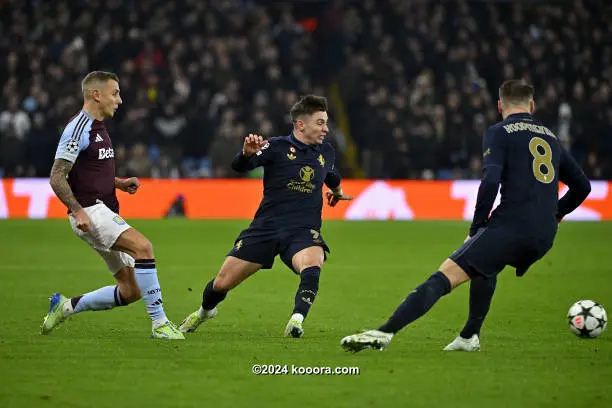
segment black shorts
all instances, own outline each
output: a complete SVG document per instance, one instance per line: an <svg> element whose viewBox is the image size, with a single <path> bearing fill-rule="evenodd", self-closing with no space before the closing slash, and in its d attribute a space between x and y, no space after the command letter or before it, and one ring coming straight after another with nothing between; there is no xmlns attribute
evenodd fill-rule
<svg viewBox="0 0 612 408"><path fill-rule="evenodd" d="M281 260L295 273L300 273L294 270L292 263L293 256L297 253L306 248L314 246L319 246L323 248L325 259L327 259L326 253L330 252L329 248L318 231L306 228L295 229L282 232L265 230L254 228L249 228L242 231L235 241L233 248L226 255L231 256L250 262L261 264L263 269L270 269L273 265L276 255L280 255Z"/></svg>
<svg viewBox="0 0 612 408"><path fill-rule="evenodd" d="M492 277L501 272L507 265L515 267L519 276L523 275L531 265L543 257L551 249L554 238L540 238L527 235L499 226L482 228L469 240L456 250L449 258L454 261L472 278L477 276Z"/></svg>

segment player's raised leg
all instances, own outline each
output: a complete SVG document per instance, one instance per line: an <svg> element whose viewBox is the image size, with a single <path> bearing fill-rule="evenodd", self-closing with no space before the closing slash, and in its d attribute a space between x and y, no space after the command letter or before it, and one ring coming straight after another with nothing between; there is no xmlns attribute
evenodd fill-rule
<svg viewBox="0 0 612 408"><path fill-rule="evenodd" d="M152 321L152 337L156 338L175 339L184 339L184 337L167 318L163 306L162 293L158 279L153 247L150 241L142 234L133 228L130 228L122 233L113 245L113 249L119 251L129 254L134 260L134 278L139 288L148 313Z"/></svg>
<svg viewBox="0 0 612 408"><path fill-rule="evenodd" d="M464 327L458 336L449 344L443 349L446 351L480 351L480 331L490 308L493 295L495 291L497 280L496 276L489 277L475 276L470 283L469 312L468 319Z"/></svg>
<svg viewBox="0 0 612 408"><path fill-rule="evenodd" d="M217 312L216 306L226 298L228 292L239 284L262 268L262 265L237 258L233 256L227 256L218 274L215 278L208 282L203 292L201 307L186 317L178 328L182 332L194 332L203 322L216 316Z"/></svg>
<svg viewBox="0 0 612 408"><path fill-rule="evenodd" d="M394 335L406 326L424 315L442 297L461 284L470 279L464 270L451 259L447 259L440 267L438 271L431 275L429 279L413 290L399 306L387 322L375 330L369 330L362 333L347 336L341 340L341 345L345 350L356 352L368 348L383 349L387 347Z"/></svg>
<svg viewBox="0 0 612 408"><path fill-rule="evenodd" d="M297 252L292 258L292 263L294 271L299 271L300 279L300 283L295 295L293 311L289 321L286 326L284 333L285 337L301 338L304 333L302 324L312 306L319 289L319 281L321 269L325 260L324 249L320 246L311 246Z"/></svg>

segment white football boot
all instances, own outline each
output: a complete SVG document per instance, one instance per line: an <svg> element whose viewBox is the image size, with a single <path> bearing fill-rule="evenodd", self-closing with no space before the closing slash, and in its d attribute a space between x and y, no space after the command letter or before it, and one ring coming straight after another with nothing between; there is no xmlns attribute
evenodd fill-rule
<svg viewBox="0 0 612 408"><path fill-rule="evenodd" d="M304 336L304 332L302 324L304 319L303 315L297 313L292 315L290 319L285 328L284 335L286 337L300 338Z"/></svg>
<svg viewBox="0 0 612 408"><path fill-rule="evenodd" d="M478 334L474 334L471 338L467 339L464 338L459 335L449 344L442 350L446 351L467 351L469 352L480 351L480 346Z"/></svg>
<svg viewBox="0 0 612 408"><path fill-rule="evenodd" d="M393 336L393 333L388 333L377 330L368 330L361 333L355 334L345 337L341 341L341 346L345 351L356 352L366 349L377 349L381 351L385 349L389 344Z"/></svg>

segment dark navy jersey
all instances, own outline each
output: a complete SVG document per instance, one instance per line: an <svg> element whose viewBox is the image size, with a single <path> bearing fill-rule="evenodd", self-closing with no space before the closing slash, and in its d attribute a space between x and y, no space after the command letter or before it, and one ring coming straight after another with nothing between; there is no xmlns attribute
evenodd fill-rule
<svg viewBox="0 0 612 408"><path fill-rule="evenodd" d="M558 220L576 208L586 197L590 189L589 181L574 160L562 146L554 133L526 113L509 115L505 120L492 126L485 132L483 140L483 179L480 187L470 235L474 234L479 228L488 224L501 224L505 226L525 229L536 236L548 236L555 234ZM558 197L560 180L570 187L571 194L560 201ZM490 212L500 183L501 183L501 203L488 218Z"/></svg>
<svg viewBox="0 0 612 408"><path fill-rule="evenodd" d="M68 182L76 199L82 207L88 207L94 205L100 200L113 211L118 213L119 207L114 184L115 176L115 166L114 151L111 140L103 122L96 120L82 109L66 126L60 139L56 153L55 158L66 160L74 164L68 176Z"/></svg>
<svg viewBox="0 0 612 408"><path fill-rule="evenodd" d="M340 183L340 177L334 166L335 152L332 146L326 142L320 145L307 145L299 141L292 135L267 139L268 143L257 153L247 158L240 152L232 163L232 169L241 172L248 171L260 166L264 168L263 184L264 188L263 197L250 227L276 230L299 228L307 228L319 231L321 226L322 198L322 190L324 183L330 188L336 188Z"/></svg>

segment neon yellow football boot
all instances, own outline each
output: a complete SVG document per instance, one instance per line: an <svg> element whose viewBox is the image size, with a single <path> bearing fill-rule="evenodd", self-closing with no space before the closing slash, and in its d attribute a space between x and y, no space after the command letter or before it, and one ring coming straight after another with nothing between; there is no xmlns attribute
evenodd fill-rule
<svg viewBox="0 0 612 408"><path fill-rule="evenodd" d="M70 301L70 299L58 293L54 293L49 299L50 303L49 311L45 317L41 326L41 334L45 335L50 333L54 328L58 326L66 320L67 316L64 315L63 311L63 307L66 302Z"/></svg>

